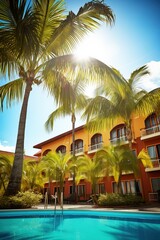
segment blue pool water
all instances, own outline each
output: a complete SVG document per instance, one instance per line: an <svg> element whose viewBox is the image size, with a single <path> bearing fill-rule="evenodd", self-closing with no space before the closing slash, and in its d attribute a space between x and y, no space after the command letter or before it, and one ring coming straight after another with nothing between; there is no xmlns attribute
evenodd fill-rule
<svg viewBox="0 0 160 240"><path fill-rule="evenodd" d="M98 240L142 240L156 240L160 239L160 214L146 213L142 213L114 212L78 210L64 210L64 212L57 210L55 214L54 210L22 210L24 211L19 210L15 211L0 211L0 240L26 240L30 239L37 240L45 239L44 240Z"/></svg>

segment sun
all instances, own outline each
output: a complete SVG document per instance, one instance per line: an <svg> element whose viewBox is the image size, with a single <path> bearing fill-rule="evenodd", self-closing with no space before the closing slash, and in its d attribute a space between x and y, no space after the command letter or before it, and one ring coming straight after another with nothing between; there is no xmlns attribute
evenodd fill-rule
<svg viewBox="0 0 160 240"><path fill-rule="evenodd" d="M77 45L73 52L76 57L76 58L81 59L88 59L86 58L93 57L99 59L102 57L103 51L103 39L99 38L101 37L96 35L97 34L90 33Z"/></svg>

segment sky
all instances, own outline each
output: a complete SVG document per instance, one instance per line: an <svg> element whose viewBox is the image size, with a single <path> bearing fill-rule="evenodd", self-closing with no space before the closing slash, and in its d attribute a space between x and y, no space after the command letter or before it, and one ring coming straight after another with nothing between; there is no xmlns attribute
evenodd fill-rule
<svg viewBox="0 0 160 240"><path fill-rule="evenodd" d="M147 63L150 73L150 75L143 79L144 85L147 90L150 90L157 87L160 87L160 16L159 12L160 8L160 0L106 0L105 2L113 11L116 17L115 24L111 27L104 24L97 30L93 33L88 35L74 50L76 54L81 53L96 58L113 67L119 70L123 76L127 79L133 71ZM27 118L25 138L25 154L32 155L39 151L32 147L37 144L71 129L71 121L70 117L62 118L56 121L54 127L53 131L48 133L44 128L44 124L50 114L56 107L46 91L45 93L41 87L34 87L31 93L28 109ZM9 151L14 152L16 143L19 117L20 113L21 103L15 103L12 107L7 109L5 108L3 112L0 112L0 150ZM76 13L80 7L89 1L81 0L67 0L66 2L67 10L71 10ZM77 127L85 123L78 119L77 118L76 127ZM3 81L0 78L0 85Z"/></svg>

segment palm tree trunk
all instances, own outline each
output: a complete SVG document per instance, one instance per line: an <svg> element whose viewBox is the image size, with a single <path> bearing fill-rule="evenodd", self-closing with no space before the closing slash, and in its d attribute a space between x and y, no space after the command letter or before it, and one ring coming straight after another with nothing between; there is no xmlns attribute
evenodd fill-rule
<svg viewBox="0 0 160 240"><path fill-rule="evenodd" d="M5 195L14 195L18 193L21 189L22 172L23 168L23 163L24 147L25 129L27 112L28 102L30 94L30 93L32 89L33 78L28 78L26 81L26 87L23 101L21 111L18 129L17 141L16 146L14 160L10 178L9 183L6 190Z"/></svg>
<svg viewBox="0 0 160 240"><path fill-rule="evenodd" d="M129 143L129 148L132 149L132 136L133 138L132 133L131 125L131 121L130 119L129 124L126 124L126 136Z"/></svg>
<svg viewBox="0 0 160 240"><path fill-rule="evenodd" d="M76 118L74 113L72 113L72 120L71 118L72 122L72 149L73 161L75 161L75 126ZM76 170L74 165L73 174L73 192L75 203L77 202L77 198L76 187L76 183L75 179L76 175Z"/></svg>

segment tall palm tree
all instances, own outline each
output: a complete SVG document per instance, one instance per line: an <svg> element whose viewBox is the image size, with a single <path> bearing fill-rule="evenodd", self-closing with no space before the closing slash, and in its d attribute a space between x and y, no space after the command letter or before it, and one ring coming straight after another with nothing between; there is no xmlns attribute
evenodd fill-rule
<svg viewBox="0 0 160 240"><path fill-rule="evenodd" d="M55 178L56 182L59 182L59 186L58 199L59 197L61 207L62 207L63 201L62 197L64 184L65 179L66 175L70 173L70 169L72 168L71 158L73 157L69 154L64 154L60 152L54 152L50 151L43 159L44 163L48 164L49 163L51 169L51 166L55 173Z"/></svg>
<svg viewBox="0 0 160 240"><path fill-rule="evenodd" d="M42 84L48 90L50 84L46 84L49 78L51 80L55 99L59 103L59 92L55 92L60 84L63 85L64 75L64 65L70 63L71 69L75 70L76 62L72 55L63 56L67 53L70 53L75 44L82 39L84 35L98 27L100 23L105 21L110 24L115 20L111 9L106 5L99 2L89 2L79 9L77 14L70 11L68 15L65 14L65 1L63 0L13 0L0 0L0 71L10 78L13 73L20 77L0 87L0 106L2 110L5 102L7 106L11 106L11 102L23 99L19 122L14 162L8 186L6 191L6 195L14 195L20 190L22 174L24 147L25 129L27 110L29 98L33 85L37 85ZM102 65L102 70L111 78L115 78L113 70L96 60L93 64L87 65L85 69L81 62L81 69L93 78ZM42 72L47 69L48 76L45 78L46 75ZM90 71L86 71L91 65Z"/></svg>
<svg viewBox="0 0 160 240"><path fill-rule="evenodd" d="M140 82L142 77L149 73L146 66L142 66L131 74L129 79L125 80L121 74L117 70L113 69L119 77L124 80L118 83L113 82L108 88L107 84L101 85L97 90L97 94L95 98L90 99L87 106L83 116L87 118L88 123L89 121L89 129L95 130L104 128L108 127L112 127L118 122L116 121L121 119L124 123L126 127L126 136L128 140L131 149L133 137L132 126L132 118L135 113L139 115L144 116L149 114L155 110L157 110L160 103L160 88L152 90L153 91L148 92L144 89L142 85L140 87Z"/></svg>
<svg viewBox="0 0 160 240"><path fill-rule="evenodd" d="M86 105L86 99L84 93L85 86L85 82L81 75L77 75L76 79L66 79L65 82L65 86L67 93L67 98L65 94L62 97L62 101L61 106L60 106L55 110L51 113L48 119L45 124L47 130L52 130L53 128L55 119L69 115L71 116L72 128L72 153L73 157L72 160L76 165L75 148L75 130L76 116L76 112L82 110ZM73 194L75 194L75 202L76 200L76 186L75 179L76 171L74 167L73 172Z"/></svg>

